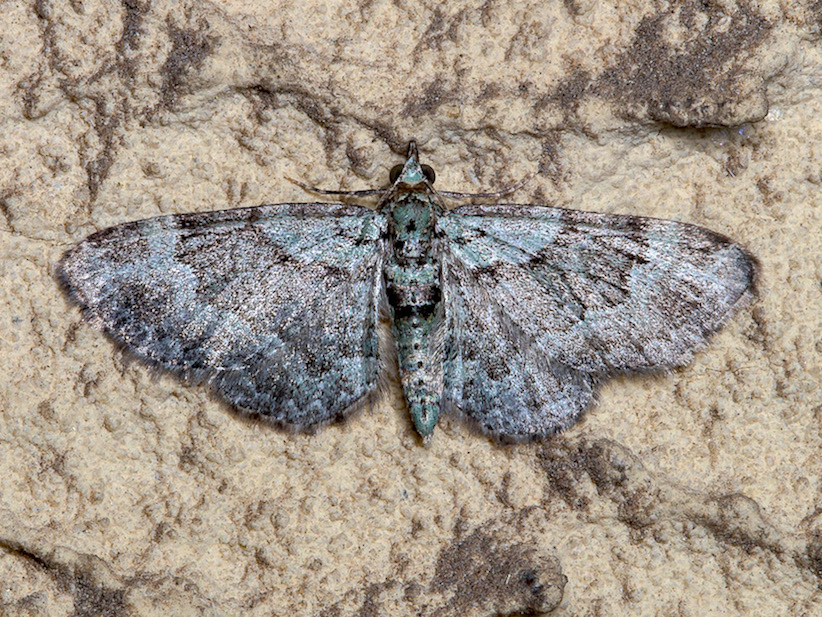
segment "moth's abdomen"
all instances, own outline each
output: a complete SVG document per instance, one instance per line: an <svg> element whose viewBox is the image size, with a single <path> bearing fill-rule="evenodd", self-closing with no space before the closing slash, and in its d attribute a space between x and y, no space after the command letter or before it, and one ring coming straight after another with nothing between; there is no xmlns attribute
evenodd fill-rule
<svg viewBox="0 0 822 617"><path fill-rule="evenodd" d="M434 353L431 342L440 319L437 312L431 312L431 307L414 307L398 311L395 307L394 327L399 363L400 375L404 393L415 428L423 438L428 438L433 432L439 417L442 386L442 361Z"/></svg>
<svg viewBox="0 0 822 617"><path fill-rule="evenodd" d="M434 335L440 322L440 285L438 268L431 264L416 266L393 263L386 270L386 286L389 302L393 309L393 330L397 348L401 381L410 413L416 429L423 438L430 437L439 418L440 400L442 388L442 361L433 348Z"/></svg>

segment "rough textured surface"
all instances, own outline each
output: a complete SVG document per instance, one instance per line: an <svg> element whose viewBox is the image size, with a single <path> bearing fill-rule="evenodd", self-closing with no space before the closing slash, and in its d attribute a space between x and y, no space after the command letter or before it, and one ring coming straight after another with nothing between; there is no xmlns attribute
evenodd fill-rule
<svg viewBox="0 0 822 617"><path fill-rule="evenodd" d="M374 615L379 614L472 615L553 609L556 615L813 615L822 612L820 500L822 305L820 290L822 115L820 4L804 2L635 2L450 3L439 8L376 1L355 6L144 3L7 4L0 16L0 101L0 288L6 310L0 313L0 465L1 612L12 615ZM289 436L230 414L202 388L157 378L125 359L66 302L53 278L53 267L65 249L91 233L120 222L165 214L307 199L284 175L322 186L356 189L379 185L410 139L417 138L442 187L468 191L501 188L536 172L516 201L690 221L734 238L762 260L760 301L738 315L693 364L664 376L615 381L602 390L596 413L548 444L499 447L443 422L429 448L419 447L394 386L351 422L311 435Z"/></svg>

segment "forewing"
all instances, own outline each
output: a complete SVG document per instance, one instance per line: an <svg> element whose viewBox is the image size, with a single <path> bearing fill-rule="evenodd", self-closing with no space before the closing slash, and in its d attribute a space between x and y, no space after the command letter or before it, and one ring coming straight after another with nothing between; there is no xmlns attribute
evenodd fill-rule
<svg viewBox="0 0 822 617"><path fill-rule="evenodd" d="M757 263L746 251L725 237L697 226L657 219L589 213L547 207L498 205L460 207L444 214L437 223L443 240L443 272L446 308L446 362L455 368L446 374L446 399L482 424L488 432L520 438L550 433L572 424L590 402L598 382L616 373L665 369L685 364L753 289ZM471 377L472 370L487 383L470 390L458 382ZM522 421L506 424L505 415L526 414ZM473 353L471 370L466 368L465 356ZM507 394L514 407L503 401ZM526 376L513 375L524 369Z"/></svg>
<svg viewBox="0 0 822 617"><path fill-rule="evenodd" d="M300 429L333 420L377 385L377 312L382 293L382 264L385 256L383 216L364 208L334 204L281 204L215 212L166 216L116 226L94 234L65 254L57 272L71 298L84 309L87 317L128 350L152 364L197 380L208 380L225 400L243 411L259 414L272 422Z"/></svg>

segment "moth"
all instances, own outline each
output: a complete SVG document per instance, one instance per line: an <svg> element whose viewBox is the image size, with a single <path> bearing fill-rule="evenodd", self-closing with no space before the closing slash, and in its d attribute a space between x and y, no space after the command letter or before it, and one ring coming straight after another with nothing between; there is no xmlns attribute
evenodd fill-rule
<svg viewBox="0 0 822 617"><path fill-rule="evenodd" d="M419 162L417 146L410 142L405 163L392 169L389 188L348 193L381 196L375 209L339 203L291 203L157 217L119 225L94 233L66 253L58 265L58 278L71 300L82 308L86 318L126 350L151 365L191 380L208 382L222 399L238 410L284 427L303 431L342 418L377 387L381 363L378 340L380 314L390 315L401 384L414 427L421 437L429 440L441 415L455 413L498 441L523 441L543 438L573 425L592 403L600 385L613 375L667 370L688 363L695 353L754 292L758 263L746 250L727 237L695 225L645 217L602 214L536 205L464 205L446 210L434 187L434 170Z"/></svg>

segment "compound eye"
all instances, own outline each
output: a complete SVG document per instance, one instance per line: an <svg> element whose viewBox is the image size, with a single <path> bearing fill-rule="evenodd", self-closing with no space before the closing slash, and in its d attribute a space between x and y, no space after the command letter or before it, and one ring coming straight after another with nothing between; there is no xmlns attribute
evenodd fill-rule
<svg viewBox="0 0 822 617"><path fill-rule="evenodd" d="M435 172L433 168L427 165L423 164L421 167L423 174L430 184L432 184L435 182L436 176Z"/></svg>
<svg viewBox="0 0 822 617"><path fill-rule="evenodd" d="M391 168L389 176L390 183L393 185L399 177L404 167L401 163Z"/></svg>

